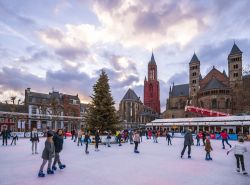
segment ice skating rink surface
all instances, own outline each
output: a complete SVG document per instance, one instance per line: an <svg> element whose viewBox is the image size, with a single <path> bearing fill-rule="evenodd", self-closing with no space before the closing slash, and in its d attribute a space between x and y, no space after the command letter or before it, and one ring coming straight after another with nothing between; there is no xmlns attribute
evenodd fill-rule
<svg viewBox="0 0 250 185"><path fill-rule="evenodd" d="M174 138L172 142L173 146L168 146L165 138L160 138L157 144L153 143L153 140L147 140L143 137L143 141L139 146L140 155L133 152L134 145L126 143L120 147L114 143L110 148L100 144L100 151L95 153L93 144L89 146L90 155L84 154L84 146L77 147L77 145L68 138L64 141L64 148L61 154L61 160L67 167L62 170L57 170L54 175L47 175L43 178L37 178L39 168L42 162L41 155L44 145L44 139L42 139L38 145L39 155L32 155L30 139L19 139L16 146L0 146L0 185L43 185L47 184L56 185L250 185L250 176L244 176L240 173L236 173L236 160L232 151L227 157L226 150L222 149L221 141L210 140L214 150L210 153L214 161L205 161L205 152L203 146L192 146L192 159L187 159L187 152L181 160L180 155L183 145L183 138ZM250 174L250 142L245 142L249 152L245 154L245 163L246 169ZM233 146L235 141L229 141ZM47 164L44 171L46 172Z"/></svg>

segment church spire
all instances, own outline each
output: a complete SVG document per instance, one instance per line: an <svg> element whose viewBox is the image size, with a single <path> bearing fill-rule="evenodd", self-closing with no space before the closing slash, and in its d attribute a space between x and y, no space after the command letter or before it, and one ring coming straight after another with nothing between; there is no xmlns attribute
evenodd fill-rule
<svg viewBox="0 0 250 185"><path fill-rule="evenodd" d="M152 50L151 61L150 59L149 64L153 65L157 65L156 64L154 57L153 51Z"/></svg>

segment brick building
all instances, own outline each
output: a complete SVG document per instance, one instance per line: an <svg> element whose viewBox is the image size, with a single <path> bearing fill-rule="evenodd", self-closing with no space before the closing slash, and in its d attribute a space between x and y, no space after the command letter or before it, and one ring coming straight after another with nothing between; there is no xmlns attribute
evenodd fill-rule
<svg viewBox="0 0 250 185"><path fill-rule="evenodd" d="M157 76L157 65L155 61L153 53L152 54L151 59L148 64L148 81L146 77L145 76L144 85L144 105L151 108L152 109L159 114L160 114L160 87L159 82Z"/></svg>
<svg viewBox="0 0 250 185"><path fill-rule="evenodd" d="M185 112L184 109L186 105L191 105L195 106L214 110L231 114L248 113L250 110L250 75L243 75L242 64L243 61L242 56L242 52L234 42L234 44L228 56L228 76L225 71L222 72L216 69L214 66L206 76L202 78L200 71L201 63L195 52L189 64L189 83L185 84L175 85L170 86L169 94L169 98L167 99L166 110L164 113L164 118L176 118L187 117L200 116L194 114Z"/></svg>

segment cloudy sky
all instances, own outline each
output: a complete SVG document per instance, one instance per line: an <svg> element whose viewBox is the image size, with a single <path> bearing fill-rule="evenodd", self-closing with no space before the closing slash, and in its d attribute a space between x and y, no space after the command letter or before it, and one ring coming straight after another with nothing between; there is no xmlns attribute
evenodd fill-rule
<svg viewBox="0 0 250 185"><path fill-rule="evenodd" d="M199 0L195 1L181 0L177 1L171 0L78 0L0 0L0 100L8 99L11 95L23 96L25 88L29 87L33 90L46 93L54 89L64 93L79 94L82 102L88 102L92 92L92 88L102 68L106 70L110 79L112 93L117 105L129 87L134 89L143 100L143 84L144 78L147 73L147 65L153 49L158 69L160 84L161 105L163 111L165 106L170 84L188 83L188 64L195 50L201 62L202 77L214 66L220 70L227 70L227 56L231 49L234 41L243 52L243 66L247 66L250 61L250 15L249 11L250 1L246 0L237 1L233 0L213 0L209 1Z"/></svg>

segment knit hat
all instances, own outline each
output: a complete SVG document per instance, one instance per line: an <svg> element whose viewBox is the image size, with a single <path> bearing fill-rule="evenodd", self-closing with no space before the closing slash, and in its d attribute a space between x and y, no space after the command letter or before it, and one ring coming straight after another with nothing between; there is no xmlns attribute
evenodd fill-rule
<svg viewBox="0 0 250 185"><path fill-rule="evenodd" d="M47 133L47 137L51 137L55 134L51 131L48 131Z"/></svg>

